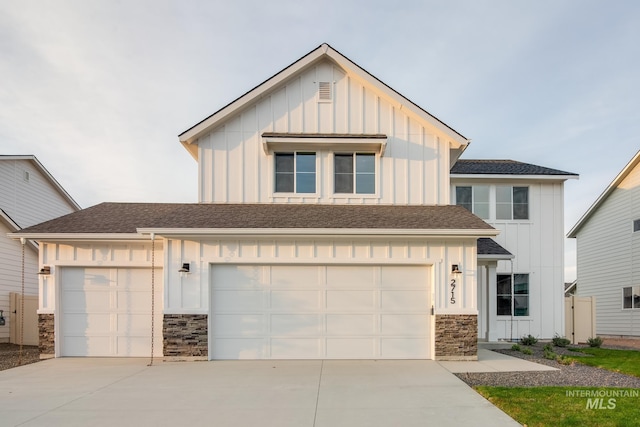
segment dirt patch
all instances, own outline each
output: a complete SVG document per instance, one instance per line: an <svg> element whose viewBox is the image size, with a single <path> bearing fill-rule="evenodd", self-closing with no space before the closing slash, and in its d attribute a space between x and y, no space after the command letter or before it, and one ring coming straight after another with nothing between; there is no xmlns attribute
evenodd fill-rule
<svg viewBox="0 0 640 427"><path fill-rule="evenodd" d="M603 343L602 347L607 348L614 348L627 349L640 350L640 339L610 338L603 338Z"/></svg>
<svg viewBox="0 0 640 427"><path fill-rule="evenodd" d="M19 366L34 363L40 361L39 350L37 346L22 346L22 354L20 353L20 345L4 343L0 343L0 371L13 368Z"/></svg>

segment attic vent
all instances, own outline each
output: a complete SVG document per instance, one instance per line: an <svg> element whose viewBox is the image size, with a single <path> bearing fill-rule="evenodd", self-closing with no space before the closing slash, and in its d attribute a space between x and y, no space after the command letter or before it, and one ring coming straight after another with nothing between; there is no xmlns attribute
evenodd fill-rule
<svg viewBox="0 0 640 427"><path fill-rule="evenodd" d="M23 174L23 177L24 181L28 182L30 179L30 172L25 170Z"/></svg>
<svg viewBox="0 0 640 427"><path fill-rule="evenodd" d="M329 82L322 82L322 81L318 83L319 92L318 90L318 97L319 101L331 101L332 99L331 83Z"/></svg>

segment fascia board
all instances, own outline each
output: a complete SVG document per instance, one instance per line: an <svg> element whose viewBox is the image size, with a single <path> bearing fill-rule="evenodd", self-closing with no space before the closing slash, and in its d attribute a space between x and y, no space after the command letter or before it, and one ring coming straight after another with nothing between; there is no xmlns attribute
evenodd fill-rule
<svg viewBox="0 0 640 427"><path fill-rule="evenodd" d="M163 229L145 228L137 230L139 234L146 235L155 234L159 236L187 236L191 237L208 236L328 236L391 236L414 237L452 237L465 238L494 237L499 234L499 230L495 229L380 229L319 229L309 228L305 229L295 228L285 228L279 229L269 228L259 229L247 228L239 229L235 228L213 229Z"/></svg>
<svg viewBox="0 0 640 427"><path fill-rule="evenodd" d="M507 254L501 255L483 254L481 255L477 255L477 259L480 260L510 260L515 258L515 256L513 255L505 255Z"/></svg>
<svg viewBox="0 0 640 427"><path fill-rule="evenodd" d="M640 162L640 152L639 150L631 160L614 179L609 185L590 207L569 232L567 235L568 238L576 238L578 232L587 221L599 207L618 186Z"/></svg>
<svg viewBox="0 0 640 427"><path fill-rule="evenodd" d="M542 180L557 181L565 181L569 179L578 179L579 175L529 175L485 174L452 174L450 174L450 180L475 179L509 180L534 180L538 181Z"/></svg>
<svg viewBox="0 0 640 427"><path fill-rule="evenodd" d="M35 240L42 242L55 241L88 241L92 240L99 241L103 240L114 241L142 241L149 240L149 238L136 233L22 233L16 232L18 233L8 233L7 236L12 239L18 239L23 238Z"/></svg>

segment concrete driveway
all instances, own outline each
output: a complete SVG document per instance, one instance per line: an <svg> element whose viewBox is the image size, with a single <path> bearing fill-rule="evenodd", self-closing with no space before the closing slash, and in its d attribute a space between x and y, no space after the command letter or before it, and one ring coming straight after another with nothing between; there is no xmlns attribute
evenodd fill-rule
<svg viewBox="0 0 640 427"><path fill-rule="evenodd" d="M363 426L518 426L516 422L480 396L437 362L433 361L265 361L164 363L158 360L151 368L147 366L148 360L134 359L108 359L65 358L55 359L0 372L0 424L27 426L274 426L316 427Z"/></svg>

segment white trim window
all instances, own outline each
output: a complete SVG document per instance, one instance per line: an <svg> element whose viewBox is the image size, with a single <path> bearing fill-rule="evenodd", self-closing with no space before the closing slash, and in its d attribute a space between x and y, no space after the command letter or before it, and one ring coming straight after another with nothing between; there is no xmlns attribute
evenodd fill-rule
<svg viewBox="0 0 640 427"><path fill-rule="evenodd" d="M513 316L529 316L529 274L497 274L497 316L511 316L513 306Z"/></svg>
<svg viewBox="0 0 640 427"><path fill-rule="evenodd" d="M623 300L622 309L640 309L640 286L631 286L622 288L623 294Z"/></svg>
<svg viewBox="0 0 640 427"><path fill-rule="evenodd" d="M640 219L637 219L633 221L633 233L640 232Z"/></svg>
<svg viewBox="0 0 640 427"><path fill-rule="evenodd" d="M275 193L295 193L312 194L316 193L316 152L291 152L289 153L275 153Z"/></svg>
<svg viewBox="0 0 640 427"><path fill-rule="evenodd" d="M334 153L334 194L375 194L376 190L376 155L373 153Z"/></svg>
<svg viewBox="0 0 640 427"><path fill-rule="evenodd" d="M456 204L464 207L482 219L490 219L490 203L489 199L490 195L490 187L487 185L479 185L477 186L456 186Z"/></svg>
<svg viewBox="0 0 640 427"><path fill-rule="evenodd" d="M529 220L529 187L513 186L496 186L496 219L501 220Z"/></svg>

